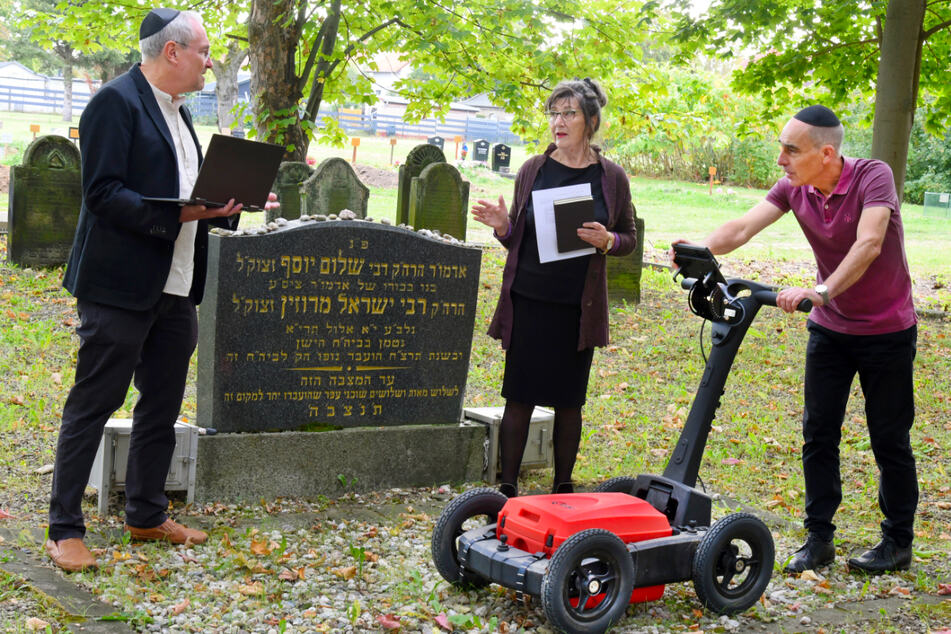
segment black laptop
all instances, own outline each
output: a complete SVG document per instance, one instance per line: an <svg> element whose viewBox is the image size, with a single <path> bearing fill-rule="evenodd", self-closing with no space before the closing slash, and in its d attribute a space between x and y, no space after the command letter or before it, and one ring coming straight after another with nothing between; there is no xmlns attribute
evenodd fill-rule
<svg viewBox="0 0 951 634"><path fill-rule="evenodd" d="M210 207L224 207L232 197L237 203L243 203L243 210L258 211L263 210L284 154L284 147L278 145L218 134L213 134L189 199L154 197L143 197L144 200L156 202L171 202L183 205L201 204Z"/></svg>

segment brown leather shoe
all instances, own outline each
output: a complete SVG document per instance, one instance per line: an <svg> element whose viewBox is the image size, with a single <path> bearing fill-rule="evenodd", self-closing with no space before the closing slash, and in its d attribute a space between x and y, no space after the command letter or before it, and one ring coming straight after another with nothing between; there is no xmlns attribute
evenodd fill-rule
<svg viewBox="0 0 951 634"><path fill-rule="evenodd" d="M130 533L132 540L145 541L152 541L159 540L168 541L174 544L200 544L206 541L208 537L207 533L196 529L192 529L179 524L168 518L164 523L153 528L137 528L126 524L125 529Z"/></svg>
<svg viewBox="0 0 951 634"><path fill-rule="evenodd" d="M65 571L74 572L98 568L97 560L84 544L82 538L68 538L59 541L49 540L45 541L45 549L55 565Z"/></svg>

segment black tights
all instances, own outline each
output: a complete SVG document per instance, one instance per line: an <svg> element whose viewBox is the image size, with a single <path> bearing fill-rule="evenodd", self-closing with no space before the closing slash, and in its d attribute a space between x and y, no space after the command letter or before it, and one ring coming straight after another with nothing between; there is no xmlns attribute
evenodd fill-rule
<svg viewBox="0 0 951 634"><path fill-rule="evenodd" d="M501 472L501 483L517 485L518 474L528 435L531 417L535 405L507 401L500 426ZM582 424L581 407L571 408L555 407L553 440L554 458L554 470L553 491L562 483L570 483L572 473L580 443Z"/></svg>

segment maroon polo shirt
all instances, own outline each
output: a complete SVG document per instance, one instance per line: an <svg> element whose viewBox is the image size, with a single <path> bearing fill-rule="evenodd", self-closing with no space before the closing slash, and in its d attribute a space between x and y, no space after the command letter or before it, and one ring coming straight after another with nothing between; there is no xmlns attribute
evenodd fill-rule
<svg viewBox="0 0 951 634"><path fill-rule="evenodd" d="M881 251L859 280L825 305L811 310L810 319L819 325L839 333L858 335L884 334L904 330L917 323L912 297L911 280L904 247L903 228L892 171L886 163L870 159L843 158L843 170L835 189L828 198L812 185L793 187L786 176L777 182L765 199L783 211L792 210L813 250L817 264L817 282L822 283L840 264L856 240L856 230L864 208L882 206L889 208L891 213Z"/></svg>

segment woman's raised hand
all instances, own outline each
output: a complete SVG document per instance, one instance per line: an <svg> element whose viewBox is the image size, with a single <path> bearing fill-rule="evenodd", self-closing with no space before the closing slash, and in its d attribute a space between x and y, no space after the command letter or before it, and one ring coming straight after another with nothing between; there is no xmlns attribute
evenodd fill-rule
<svg viewBox="0 0 951 634"><path fill-rule="evenodd" d="M492 228L498 236L503 236L507 233L509 224L508 209L503 197L501 194L496 203L481 199L477 200L473 206L471 211L474 218L478 221Z"/></svg>

